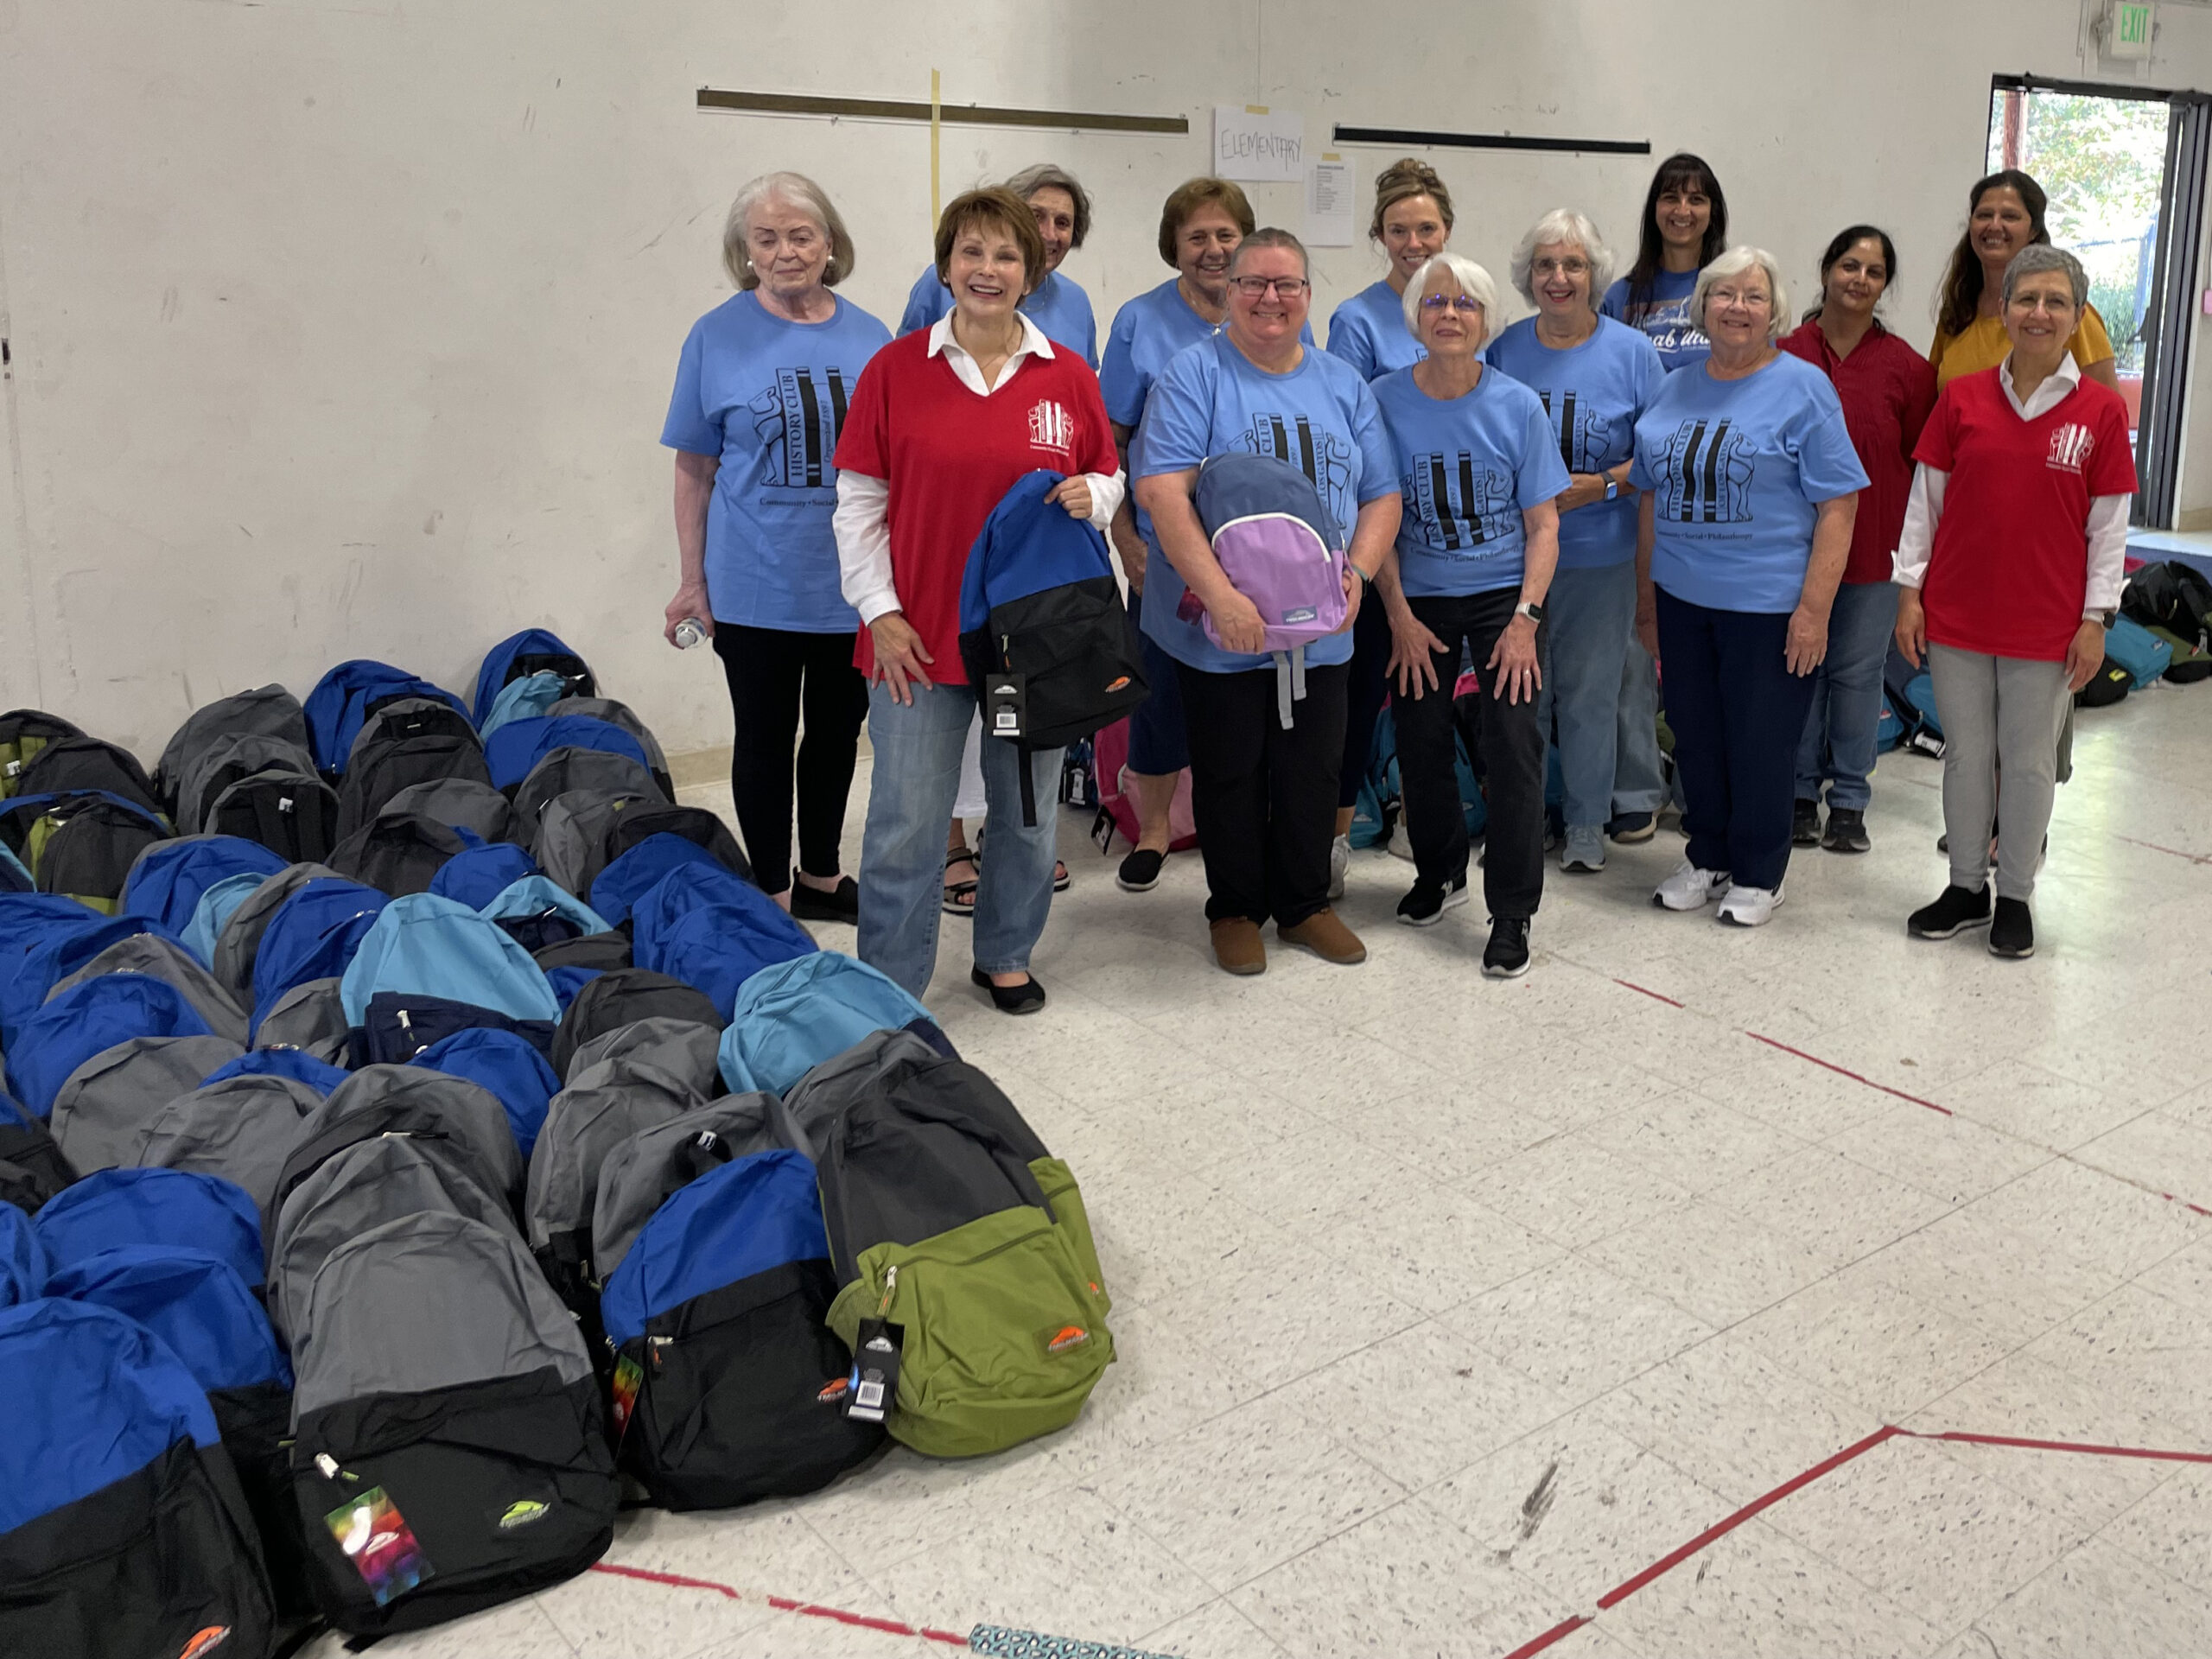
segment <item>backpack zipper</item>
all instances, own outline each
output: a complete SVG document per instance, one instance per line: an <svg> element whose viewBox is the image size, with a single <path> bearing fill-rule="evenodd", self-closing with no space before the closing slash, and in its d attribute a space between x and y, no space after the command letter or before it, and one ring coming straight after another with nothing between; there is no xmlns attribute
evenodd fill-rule
<svg viewBox="0 0 2212 1659"><path fill-rule="evenodd" d="M887 1270L885 1284L876 1318L880 1320L886 1319L893 1302L899 1266L893 1262Z"/></svg>

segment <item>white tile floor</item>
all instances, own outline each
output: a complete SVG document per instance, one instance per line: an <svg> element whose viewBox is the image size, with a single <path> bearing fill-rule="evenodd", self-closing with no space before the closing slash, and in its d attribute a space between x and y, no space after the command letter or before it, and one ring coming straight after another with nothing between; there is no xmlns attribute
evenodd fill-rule
<svg viewBox="0 0 2212 1659"><path fill-rule="evenodd" d="M963 1052L990 1071L1083 1179L1116 1303L1119 1362L1074 1427L976 1465L934 1465L902 1450L810 1500L712 1516L627 1516L609 1561L734 1588L726 1594L595 1573L527 1604L382 1647L397 1659L652 1653L658 1659L922 1656L956 1647L779 1610L771 1595L961 1635L983 1622L1206 1658L1508 1654L1577 1614L1595 1617L1547 1651L1579 1659L1707 1656L2200 1655L2212 1630L2212 1466L1895 1438L1790 1495L1606 1611L1599 1599L1735 1510L1888 1423L1918 1430L2212 1452L2212 691L2161 688L2084 718L2037 905L2041 955L2000 964L1972 940L1912 943L1902 919L1942 885L1937 764L1899 755L1881 765L1869 857L1799 855L1780 918L1757 933L1653 911L1647 891L1681 854L1676 836L1614 853L1600 877L1550 878L1528 979L1482 981L1478 905L1424 932L1391 924L1410 867L1381 852L1357 855L1344 912L1374 950L1356 970L1277 950L1264 977L1232 981L1210 963L1196 858L1176 858L1155 893L1125 896L1071 813L1062 845L1074 872L1036 958L1051 1007L1017 1022L982 1006L950 918L933 1003ZM1862 1075L1856 1082L1750 1033Z"/></svg>

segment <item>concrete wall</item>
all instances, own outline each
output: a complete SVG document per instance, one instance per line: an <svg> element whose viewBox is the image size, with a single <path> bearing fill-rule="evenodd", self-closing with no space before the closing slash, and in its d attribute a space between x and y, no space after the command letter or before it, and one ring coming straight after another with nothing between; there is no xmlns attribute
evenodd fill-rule
<svg viewBox="0 0 2212 1659"><path fill-rule="evenodd" d="M727 741L728 714L715 664L663 646L658 620L674 578L668 455L655 444L677 349L690 321L728 291L716 257L721 218L737 184L772 167L807 170L839 199L860 247L850 296L890 319L927 251L928 132L915 125L700 113L697 86L926 99L930 67L944 70L946 100L1189 115L1187 140L947 128L945 191L1046 156L1070 164L1097 194L1098 228L1068 265L1106 317L1165 274L1152 245L1161 195L1205 165L1210 106L1246 100L1302 110L1315 150L1334 122L1638 138L1702 151L1721 171L1738 237L1770 246L1804 283L1828 233L1857 217L1891 226L1904 264L1893 321L1924 344L1932 288L1981 159L1991 72L2085 75L2078 0L1883 0L1730 10L1649 0L1452 8L1403 0L974 0L956 10L830 0L803 7L683 0L617 6L601 0L0 0L0 330L10 340L0 505L0 702L42 704L151 755L191 705L274 677L300 691L341 657L380 656L464 688L486 644L527 623L558 627L679 751ZM1535 213L1569 202L1627 242L1649 162L1441 149L1432 156L1460 200L1459 246L1496 269ZM2212 14L2162 7L2156 85L2212 83ZM1316 316L1380 271L1358 247L1321 255ZM1262 219L1301 223L1295 187L1256 191ZM1391 155L1353 151L1363 180Z"/></svg>

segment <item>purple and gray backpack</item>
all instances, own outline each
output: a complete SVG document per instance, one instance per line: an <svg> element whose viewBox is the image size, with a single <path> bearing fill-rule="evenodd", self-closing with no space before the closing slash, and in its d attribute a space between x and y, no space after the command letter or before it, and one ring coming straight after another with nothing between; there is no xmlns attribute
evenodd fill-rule
<svg viewBox="0 0 2212 1659"><path fill-rule="evenodd" d="M1232 452L1208 459L1201 467L1195 492L1195 507L1216 557L1231 584L1257 607L1266 628L1262 649L1275 657L1280 721L1286 729L1293 725L1293 704L1305 696L1304 647L1343 628L1348 608L1344 589L1344 539L1312 481L1295 465L1255 453ZM1201 625L1208 639L1220 645L1211 614L1202 614Z"/></svg>

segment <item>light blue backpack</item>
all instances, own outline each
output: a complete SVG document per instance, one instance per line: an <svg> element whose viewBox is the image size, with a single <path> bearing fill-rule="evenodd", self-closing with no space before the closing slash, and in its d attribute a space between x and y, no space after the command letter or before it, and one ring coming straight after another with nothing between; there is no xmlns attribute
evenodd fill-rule
<svg viewBox="0 0 2212 1659"><path fill-rule="evenodd" d="M340 997L349 1023L361 1025L371 997L384 991L446 999L496 1011L518 1020L558 1021L560 1006L542 970L522 945L493 922L457 901L424 892L392 899L377 917L342 976Z"/></svg>
<svg viewBox="0 0 2212 1659"><path fill-rule="evenodd" d="M816 1066L878 1031L911 1030L946 1057L958 1058L923 1005L877 969L841 953L821 951L773 963L752 973L739 988L730 1023L723 1033L718 1056L721 1073L732 1093L765 1090L781 1095Z"/></svg>
<svg viewBox="0 0 2212 1659"><path fill-rule="evenodd" d="M543 671L509 681L497 694L480 728L480 735L487 740L495 730L514 720L545 716L553 706L568 695L568 683L558 672Z"/></svg>

